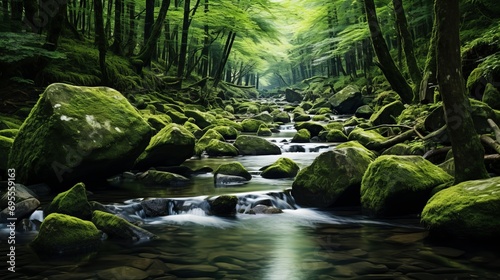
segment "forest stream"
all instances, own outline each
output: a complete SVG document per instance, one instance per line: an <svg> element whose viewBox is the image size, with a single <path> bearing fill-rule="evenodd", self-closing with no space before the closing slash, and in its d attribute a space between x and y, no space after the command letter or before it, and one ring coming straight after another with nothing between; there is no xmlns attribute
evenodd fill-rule
<svg viewBox="0 0 500 280"><path fill-rule="evenodd" d="M112 188L95 192L88 198L100 202L134 219L140 220L143 228L158 236L159 239L134 243L105 241L97 253L59 257L37 256L27 245L36 235L36 228L43 216L42 211L37 211L30 217L33 229L17 233L17 239L22 245L17 246L18 270L16 274L3 275L2 279L237 279L499 279L500 255L496 249L485 246L473 246L462 243L446 244L435 244L425 239L429 233L420 225L418 217L404 217L388 219L372 219L362 215L360 209L355 207L324 210L298 207L289 192L293 179L270 180L260 177L259 167L276 161L279 155L247 156L237 158L252 175L252 180L242 185L214 186L212 174L195 175L188 186L166 188L160 187L148 188L136 183L124 183L119 190ZM280 127L281 132L265 139L279 144L283 152L281 156L293 159L301 168L309 165L321 153L335 148L335 143L316 143L298 144L306 152L290 152L295 144L282 141L292 137L296 131L290 125ZM238 198L238 215L226 218L207 215L204 197L234 193ZM147 218L133 206L146 198L170 198L169 216ZM205 158L187 160L184 165L194 169L205 166L216 167L232 158ZM244 213L254 204L264 204L282 209L284 213L271 215ZM7 255L7 246L1 246L1 255ZM7 228L2 224L2 236L9 234ZM52 197L46 197L47 203Z"/></svg>

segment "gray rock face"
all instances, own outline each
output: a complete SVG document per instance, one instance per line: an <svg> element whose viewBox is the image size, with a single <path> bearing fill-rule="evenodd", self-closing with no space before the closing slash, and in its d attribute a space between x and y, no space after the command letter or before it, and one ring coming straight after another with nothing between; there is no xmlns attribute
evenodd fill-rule
<svg viewBox="0 0 500 280"><path fill-rule="evenodd" d="M17 169L17 182L31 184L43 182L54 186L67 187L79 182L101 180L131 168L136 157L143 151L151 137L151 128L124 96L114 89L103 87L81 87L58 83L48 86L24 123L13 143L9 160L9 167Z"/></svg>
<svg viewBox="0 0 500 280"><path fill-rule="evenodd" d="M329 100L329 102L333 110L337 111L340 114L354 114L357 108L363 105L362 95L359 89L355 86L349 85L343 89L332 96Z"/></svg>
<svg viewBox="0 0 500 280"><path fill-rule="evenodd" d="M287 88L285 91L285 99L286 101L291 103L298 102L302 101L303 98L301 94L298 92L292 89Z"/></svg>

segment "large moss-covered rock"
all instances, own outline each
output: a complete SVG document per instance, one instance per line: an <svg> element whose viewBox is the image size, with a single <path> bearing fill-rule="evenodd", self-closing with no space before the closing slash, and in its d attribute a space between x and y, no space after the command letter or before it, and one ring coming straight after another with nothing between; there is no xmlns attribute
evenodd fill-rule
<svg viewBox="0 0 500 280"><path fill-rule="evenodd" d="M72 216L56 213L52 213L45 218L41 226L38 234L31 244L31 247L40 254L48 255L61 254L69 255L97 250L101 242L102 232L98 230L92 222L83 220Z"/></svg>
<svg viewBox="0 0 500 280"><path fill-rule="evenodd" d="M177 124L183 125L188 119L188 117L184 115L184 112L179 110L176 110L174 106L172 104L170 105L164 105L164 107L163 112L170 117L173 122Z"/></svg>
<svg viewBox="0 0 500 280"><path fill-rule="evenodd" d="M194 155L195 138L192 133L182 126L175 124L169 124L165 127L153 137L145 150L137 159L135 167L139 169L146 169L153 166L174 166L179 165Z"/></svg>
<svg viewBox="0 0 500 280"><path fill-rule="evenodd" d="M203 153L210 142L212 140L216 139L221 141L225 141L224 137L216 130L214 129L209 129L196 143L195 149L195 153L198 157L199 156Z"/></svg>
<svg viewBox="0 0 500 280"><path fill-rule="evenodd" d="M293 137L291 141L293 143L306 143L310 142L311 135L309 131L306 129L300 129Z"/></svg>
<svg viewBox="0 0 500 280"><path fill-rule="evenodd" d="M132 224L126 220L113 214L97 210L93 212L92 217L92 221L95 226L100 230L104 232L111 238L115 238L127 240L135 241L143 239L152 239L157 237L148 231L137 226Z"/></svg>
<svg viewBox="0 0 500 280"><path fill-rule="evenodd" d="M366 146L370 143L381 143L387 140L385 137L380 134L375 130L365 130L362 128L357 127L352 131L349 134L348 139L351 141L357 141L364 146Z"/></svg>
<svg viewBox="0 0 500 280"><path fill-rule="evenodd" d="M265 122L264 122L260 120L250 119L246 119L241 122L243 132L251 132L256 133L261 125L262 125L266 126Z"/></svg>
<svg viewBox="0 0 500 280"><path fill-rule="evenodd" d="M275 162L271 165L262 168L261 177L271 179L286 178L292 178L296 176L300 169L298 165L292 160L288 158L280 158Z"/></svg>
<svg viewBox="0 0 500 280"><path fill-rule="evenodd" d="M301 94L293 89L287 88L285 91L285 99L286 101L291 103L298 102L302 101L303 98Z"/></svg>
<svg viewBox="0 0 500 280"><path fill-rule="evenodd" d="M494 86L490 83L488 83L485 90L484 94L482 98L482 101L488 105L493 109L498 110L500 110L500 91Z"/></svg>
<svg viewBox="0 0 500 280"><path fill-rule="evenodd" d="M232 144L216 139L212 139L206 147L205 150L209 157L219 157L228 156L232 157L240 155L238 149L233 146Z"/></svg>
<svg viewBox="0 0 500 280"><path fill-rule="evenodd" d="M440 191L433 196L427 203L421 214L421 220L429 229L432 236L449 239L449 238L472 239L483 241L493 240L496 242L500 233L500 194L499 189L500 181L500 177L495 177L490 179L467 181Z"/></svg>
<svg viewBox="0 0 500 280"><path fill-rule="evenodd" d="M214 126L213 129L220 133L224 138L226 140L232 140L236 139L239 134L239 131L235 128L231 126Z"/></svg>
<svg viewBox="0 0 500 280"><path fill-rule="evenodd" d="M266 112L262 112L252 117L252 119L259 120L260 120L266 123L272 123L273 121L273 117L269 112L265 111Z"/></svg>
<svg viewBox="0 0 500 280"><path fill-rule="evenodd" d="M349 140L342 130L336 129L332 129L328 131L325 136L325 140L329 142L345 142Z"/></svg>
<svg viewBox="0 0 500 280"><path fill-rule="evenodd" d="M284 111L280 111L275 114L273 114L273 121L275 122L288 123L292 120L291 119L288 113Z"/></svg>
<svg viewBox="0 0 500 280"><path fill-rule="evenodd" d="M239 150L241 155L266 155L281 154L281 149L276 145L266 140L256 136L246 135L239 135L235 142L234 146Z"/></svg>
<svg viewBox="0 0 500 280"><path fill-rule="evenodd" d="M103 87L81 87L62 84L52 84L47 87L21 128L12 146L9 161L9 167L17 169L17 182L28 184L43 182L56 186L62 185L67 186L81 181L98 180L103 179L131 168L135 159L144 149L147 145L151 136L151 128L124 96L114 89Z"/></svg>
<svg viewBox="0 0 500 280"><path fill-rule="evenodd" d="M301 130L302 129L306 129L310 132L311 136L312 137L317 136L319 135L321 131L325 130L325 128L322 124L315 122L299 122L301 123L296 123L294 126L297 131Z"/></svg>
<svg viewBox="0 0 500 280"><path fill-rule="evenodd" d="M210 213L217 216L234 216L236 213L236 206L238 202L238 198L236 196L232 195L222 195L213 200L209 200L210 208Z"/></svg>
<svg viewBox="0 0 500 280"><path fill-rule="evenodd" d="M90 220L92 213L91 207L88 201L86 191L85 185L82 183L78 183L70 189L64 192L59 193L52 201L44 210L44 214L48 215L52 213L57 213L69 215L83 219Z"/></svg>
<svg viewBox="0 0 500 280"><path fill-rule="evenodd" d="M195 119L196 126L197 125L202 129L209 126L214 122L216 118L212 115L208 113L202 112L198 110L185 110L184 113L186 117Z"/></svg>
<svg viewBox="0 0 500 280"><path fill-rule="evenodd" d="M329 102L334 110L341 114L354 114L357 108L363 105L362 95L359 89L355 86L349 85L332 96L329 100Z"/></svg>
<svg viewBox="0 0 500 280"><path fill-rule="evenodd" d="M214 174L214 178L218 175L216 174L232 175L242 177L246 179L247 180L251 180L252 176L244 167L241 163L237 162L233 162L229 163L222 164L213 172Z"/></svg>
<svg viewBox="0 0 500 280"><path fill-rule="evenodd" d="M388 124L395 124L397 118L405 108L402 102L398 100L397 100L386 105L381 108L370 117L370 121L375 125Z"/></svg>
<svg viewBox="0 0 500 280"><path fill-rule="evenodd" d="M359 200L360 186L363 175L371 162L375 159L376 155L356 142L348 142L340 145L334 150L323 153L316 158L311 165L301 170L295 179L292 186L292 194L298 204L306 206L319 207L327 207L345 205L359 205Z"/></svg>
<svg viewBox="0 0 500 280"><path fill-rule="evenodd" d="M307 115L309 114L301 113L295 113L294 112L293 117L294 122L306 122L310 120L311 120L311 116Z"/></svg>
<svg viewBox="0 0 500 280"><path fill-rule="evenodd" d="M358 107L355 112L355 116L359 118L362 118L369 119L374 112L373 108L371 106L367 105L363 105L359 107Z"/></svg>
<svg viewBox="0 0 500 280"><path fill-rule="evenodd" d="M404 156L384 155L376 159L368 168L363 178L361 190L361 201L363 210L372 215L377 216L388 216L420 213L430 196L433 188L444 183L450 182L453 178L440 168L434 165L420 156Z"/></svg>
<svg viewBox="0 0 500 280"><path fill-rule="evenodd" d="M1 171L3 175L5 173L3 172L7 169L8 163L8 157L9 153L14 141L12 138L4 137L5 136L0 136L0 173Z"/></svg>
<svg viewBox="0 0 500 280"><path fill-rule="evenodd" d="M269 128L265 125L261 125L258 130L256 134L259 136L272 136L272 132L270 128Z"/></svg>

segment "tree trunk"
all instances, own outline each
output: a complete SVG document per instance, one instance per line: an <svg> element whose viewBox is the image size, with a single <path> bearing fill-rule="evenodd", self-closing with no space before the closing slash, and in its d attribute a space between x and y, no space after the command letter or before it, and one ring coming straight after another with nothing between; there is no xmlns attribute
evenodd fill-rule
<svg viewBox="0 0 500 280"><path fill-rule="evenodd" d="M125 54L125 55L130 56L132 56L134 52L135 48L137 44L135 21L135 1L130 1L127 5L127 7L129 15L129 29L126 47Z"/></svg>
<svg viewBox="0 0 500 280"><path fill-rule="evenodd" d="M372 44L379 61L379 66L393 89L396 91L401 98L403 102L409 104L413 102L414 96L411 88L408 84L395 64L389 52L386 42L383 37L378 21L375 6L373 0L364 0L365 6L366 14L371 36Z"/></svg>
<svg viewBox="0 0 500 280"><path fill-rule="evenodd" d="M414 89L415 97L418 92L422 79L422 74L420 70L415 56L412 36L408 29L408 25L403 6L402 0L393 0L394 10L395 8L396 20L397 24L401 37L403 47L408 68L409 73L411 78L414 85Z"/></svg>
<svg viewBox="0 0 500 280"><path fill-rule="evenodd" d="M22 22L23 4L23 0L11 0L11 31L16 32L21 32L22 26Z"/></svg>
<svg viewBox="0 0 500 280"><path fill-rule="evenodd" d="M107 43L104 26L103 13L103 6L101 0L94 0L95 26L95 37L96 35L95 41L97 44L99 51L99 63L101 71L101 80L102 84L107 85L108 83L108 78L106 65L105 60Z"/></svg>
<svg viewBox="0 0 500 280"><path fill-rule="evenodd" d="M213 87L217 87L219 82L220 82L224 68L227 62L229 56L236 36L235 32L230 31L227 39L220 63L215 76L214 77L214 82Z"/></svg>
<svg viewBox="0 0 500 280"><path fill-rule="evenodd" d="M170 0L163 0L160 9L159 14L157 19L153 25L149 38L137 57L138 60L142 61L142 65L135 65L140 68L138 72L141 72L143 66L150 66L152 56L155 50L158 39L161 33L161 29L165 20L170 3Z"/></svg>
<svg viewBox="0 0 500 280"><path fill-rule="evenodd" d="M110 37L111 35L111 19L113 3L113 0L108 0L107 15L105 30L105 33L107 37ZM106 0L102 0L104 1Z"/></svg>
<svg viewBox="0 0 500 280"><path fill-rule="evenodd" d="M151 35L153 23L154 23L154 0L146 0L146 6L144 32L144 45L146 45Z"/></svg>
<svg viewBox="0 0 500 280"><path fill-rule="evenodd" d="M30 22L30 23L34 22L36 13L37 13L38 8L36 0L23 0L24 8L25 12L25 16L23 22ZM37 30L33 28L32 28L31 32L36 32ZM33 25L31 24L30 24L31 26Z"/></svg>
<svg viewBox="0 0 500 280"><path fill-rule="evenodd" d="M181 43L179 55L179 62L177 74L177 78L179 79L179 85L178 83L179 88L182 88L182 80L183 78L186 61L187 51L187 43L189 30L189 26L190 20L189 22L190 10L190 0L184 0L184 8L183 21L182 30Z"/></svg>
<svg viewBox="0 0 500 280"><path fill-rule="evenodd" d="M4 23L8 23L9 21L9 14L8 10L9 6L9 0L2 0L3 16L3 21ZM33 20L32 18L31 20Z"/></svg>
<svg viewBox="0 0 500 280"><path fill-rule="evenodd" d="M426 62L420 87L420 95L419 93L421 103L434 103L434 92L433 87L437 85L437 60L436 56L437 42L437 23L435 18L432 32L431 39L429 45Z"/></svg>
<svg viewBox="0 0 500 280"><path fill-rule="evenodd" d="M204 24L204 39L202 52L201 54L202 58L200 74L202 78L204 78L208 76L208 67L209 43L209 28L208 24ZM209 0L205 0L204 12L206 15L209 11Z"/></svg>
<svg viewBox="0 0 500 280"><path fill-rule="evenodd" d="M435 5L436 17L438 25L437 30L438 34L437 39L438 75L438 79L445 112L445 117L452 146L455 165L455 184L465 181L485 178L489 177L483 161L484 157L484 149L475 130L473 122L470 113L470 104L468 99L465 94L465 86L462 74L462 67L461 63L459 31L460 20L459 1L436 0Z"/></svg>
<svg viewBox="0 0 500 280"><path fill-rule="evenodd" d="M57 49L58 45L59 38L61 34L63 26L64 26L67 20L66 15L67 17L67 2L63 2L59 8L56 14L49 20L49 24L47 32L46 41L44 45L45 49L53 51Z"/></svg>
<svg viewBox="0 0 500 280"><path fill-rule="evenodd" d="M123 51L122 50L122 8L123 0L115 0L115 14L114 29L113 36L114 40L113 43L110 48L111 51L118 55L122 55Z"/></svg>

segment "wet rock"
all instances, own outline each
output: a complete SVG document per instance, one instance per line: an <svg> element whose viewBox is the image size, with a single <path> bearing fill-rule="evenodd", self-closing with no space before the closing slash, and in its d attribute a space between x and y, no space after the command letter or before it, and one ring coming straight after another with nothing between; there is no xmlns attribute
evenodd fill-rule
<svg viewBox="0 0 500 280"><path fill-rule="evenodd" d="M239 131L235 128L231 126L215 126L211 129L213 129L218 132L223 136L225 140L232 140L236 139L239 134Z"/></svg>
<svg viewBox="0 0 500 280"><path fill-rule="evenodd" d="M138 179L142 182L153 185L172 186L182 186L189 183L189 179L183 176L173 173L153 170L149 170L139 175Z"/></svg>
<svg viewBox="0 0 500 280"><path fill-rule="evenodd" d="M214 177L214 183L216 186L235 185L240 185L245 184L249 181L245 178L240 176L231 175L219 174L215 174Z"/></svg>
<svg viewBox="0 0 500 280"><path fill-rule="evenodd" d="M483 97L482 96L482 101L495 110L499 110L500 108L500 91L494 86L490 83L489 82L486 86Z"/></svg>
<svg viewBox="0 0 500 280"><path fill-rule="evenodd" d="M360 262L349 264L349 266L354 273L360 275L370 274L375 273L384 273L389 271L389 270L385 265L381 264L374 264L369 262L363 261L361 262Z"/></svg>
<svg viewBox="0 0 500 280"><path fill-rule="evenodd" d="M88 221L85 221L78 218L63 214L53 213L46 217L42 224L38 234L31 244L31 245L39 254L76 254L96 250L100 245L102 233L98 230L94 224Z"/></svg>
<svg viewBox="0 0 500 280"><path fill-rule="evenodd" d="M344 134L342 130L336 129L330 129L325 136L325 140L328 142L347 142L348 140L347 136Z"/></svg>
<svg viewBox="0 0 500 280"><path fill-rule="evenodd" d="M284 124L288 123L292 120L291 119L288 113L283 111L276 112L278 113L273 114L273 121L276 122L280 122Z"/></svg>
<svg viewBox="0 0 500 280"><path fill-rule="evenodd" d="M263 167L261 175L264 178L272 179L285 178L292 178L296 176L300 169L298 165L292 160L287 158L281 158L271 165Z"/></svg>
<svg viewBox="0 0 500 280"><path fill-rule="evenodd" d="M374 153L368 150L356 142L347 142L338 146L335 150L323 153L317 157L311 165L301 170L292 185L292 194L298 204L300 205L316 207L328 207L338 205L355 205L359 204L359 191L362 178L368 166L376 157Z"/></svg>
<svg viewBox="0 0 500 280"><path fill-rule="evenodd" d="M258 130L257 133L258 136L272 136L272 132L271 129L268 128L267 125L260 125Z"/></svg>
<svg viewBox="0 0 500 280"><path fill-rule="evenodd" d="M451 238L468 239L472 239L481 241L494 240L500 235L500 220L499 216L500 210L500 193L497 186L500 185L500 176L488 179L467 181L440 191L430 199L422 212L421 220L430 230L431 236L449 239Z"/></svg>
<svg viewBox="0 0 500 280"><path fill-rule="evenodd" d="M195 153L198 157L199 156L205 151L210 142L215 139L222 141L225 141L224 137L217 131L214 129L210 129L196 142L195 149Z"/></svg>
<svg viewBox="0 0 500 280"><path fill-rule="evenodd" d="M215 120L216 119L214 115L204 112L198 110L194 110L186 109L184 112L185 116L189 118L193 118L195 120L195 124L202 129L211 125Z"/></svg>
<svg viewBox="0 0 500 280"><path fill-rule="evenodd" d="M110 279L131 280L140 280L145 279L149 277L148 273L147 273L142 270L135 268L127 266L119 266L121 267L117 267L104 270L97 272L97 276L101 279L106 280Z"/></svg>
<svg viewBox="0 0 500 280"><path fill-rule="evenodd" d="M377 158L368 168L363 178L361 189L361 201L363 210L372 215L377 216L403 215L408 214L420 213L431 195L432 189L438 185L451 181L453 178L441 169L419 156L391 156L385 155Z"/></svg>
<svg viewBox="0 0 500 280"><path fill-rule="evenodd" d="M256 136L244 135L239 135L235 142L234 146L239 150L241 155L268 155L281 154L281 149L276 145L264 139L260 138Z"/></svg>
<svg viewBox="0 0 500 280"><path fill-rule="evenodd" d="M116 216L116 215L100 211L93 211L92 221L96 226L99 229L108 234L111 238L115 238L127 240L135 241L143 239L153 239L157 237L148 231L132 224L124 219Z"/></svg>
<svg viewBox="0 0 500 280"><path fill-rule="evenodd" d="M294 113L293 118L294 122L306 122L310 120L311 120L311 118L308 114L302 113Z"/></svg>
<svg viewBox="0 0 500 280"><path fill-rule="evenodd" d="M293 143L309 143L310 141L311 136L310 132L306 129L300 129L293 137L291 141Z"/></svg>
<svg viewBox="0 0 500 280"><path fill-rule="evenodd" d="M237 162L232 162L228 163L220 164L214 172L214 177L218 174L230 175L239 176L244 178L248 181L252 179L252 175L247 171L241 163Z"/></svg>
<svg viewBox="0 0 500 280"><path fill-rule="evenodd" d="M358 107L355 112L354 115L359 118L362 118L369 119L374 112L373 108L371 106L367 105L363 105L359 107Z"/></svg>
<svg viewBox="0 0 500 280"><path fill-rule="evenodd" d="M427 237L429 232L425 231L427 232L422 232L403 234L396 234L391 236L386 239L386 241L394 243L403 244L412 244L421 241Z"/></svg>
<svg viewBox="0 0 500 280"><path fill-rule="evenodd" d="M248 214L279 214L284 212L280 209L273 206L268 206L260 204L257 205L248 211Z"/></svg>
<svg viewBox="0 0 500 280"><path fill-rule="evenodd" d="M17 202L21 202L24 200L32 198L38 198L38 197L35 193L25 186L20 184L16 184L14 185L15 189L14 195L15 199L14 202L19 203ZM7 207L9 201L9 197L12 197L12 195L9 195L9 191L6 191L2 196L0 199L0 209L3 209Z"/></svg>
<svg viewBox="0 0 500 280"><path fill-rule="evenodd" d="M239 151L232 144L218 140L219 139L212 139L206 147L205 150L209 157L223 157L225 156L234 157L239 155Z"/></svg>
<svg viewBox="0 0 500 280"><path fill-rule="evenodd" d="M381 108L370 117L370 121L375 125L388 124L395 124L396 122L396 118L402 113L405 108L402 102L398 100L384 106Z"/></svg>
<svg viewBox="0 0 500 280"><path fill-rule="evenodd" d="M311 135L311 137L318 136L319 136L320 132L324 131L326 129L325 128L322 124L315 122L302 122L300 123L296 123L294 126L296 129L298 131L302 129L307 129Z"/></svg>
<svg viewBox="0 0 500 280"><path fill-rule="evenodd" d="M250 118L253 119L262 121L266 123L272 123L273 121L273 116L268 112L262 112Z"/></svg>
<svg viewBox="0 0 500 280"><path fill-rule="evenodd" d="M186 160L193 156L194 152L195 138L192 133L182 126L175 124L168 124L152 138L145 150L137 159L135 164L135 168L143 170L153 166L178 166Z"/></svg>
<svg viewBox="0 0 500 280"><path fill-rule="evenodd" d="M357 127L349 133L348 139L351 141L357 141L361 144L366 147L370 144L382 143L383 142L387 140L385 137L380 134L375 130L365 130L362 128Z"/></svg>
<svg viewBox="0 0 500 280"><path fill-rule="evenodd" d="M40 202L35 198L29 198L19 202L15 203L15 208L14 215L11 215L11 211L7 208L0 212L0 223L6 223L8 218L16 218L20 220L24 218L29 218L32 213L37 209L40 204Z"/></svg>
<svg viewBox="0 0 500 280"><path fill-rule="evenodd" d="M236 196L230 195L222 195L213 200L209 200L211 214L218 216L234 216L236 213L236 204L238 203L238 199Z"/></svg>
<svg viewBox="0 0 500 280"><path fill-rule="evenodd" d="M337 111L340 114L354 114L357 108L363 105L362 95L359 89L355 86L349 85L333 95L328 101L333 109Z"/></svg>
<svg viewBox="0 0 500 280"><path fill-rule="evenodd" d="M140 203L146 216L146 217L150 217L165 216L171 214L169 213L168 204L168 199L161 198L157 198L155 199L151 199L145 200Z"/></svg>
<svg viewBox="0 0 500 280"><path fill-rule="evenodd" d="M293 89L287 88L285 91L285 99L286 101L291 103L298 102L302 101L303 98L301 94Z"/></svg>
<svg viewBox="0 0 500 280"><path fill-rule="evenodd" d="M87 195L85 185L82 183L78 183L68 190L57 195L48 206L44 209L44 213L46 216L52 213L59 213L69 215L80 218L86 220L90 220L92 215L91 207L87 199Z"/></svg>
<svg viewBox="0 0 500 280"><path fill-rule="evenodd" d="M28 184L43 182L55 187L65 188L79 182L104 180L111 176L131 168L135 160L147 145L152 133L151 128L131 104L116 90L105 87L85 87L56 83L48 86L24 123L14 141L9 160L9 167L16 169L16 180L21 183Z"/></svg>
<svg viewBox="0 0 500 280"><path fill-rule="evenodd" d="M160 171L174 173L183 176L187 178L191 177L191 176L194 172L192 169L186 166L160 166L150 169Z"/></svg>
<svg viewBox="0 0 500 280"><path fill-rule="evenodd" d="M0 171L2 172L2 176L9 166L9 168L11 167L8 164L8 159L9 153L14 142L13 138L11 138L0 135Z"/></svg>
<svg viewBox="0 0 500 280"><path fill-rule="evenodd" d="M249 132L256 133L261 125L262 125L266 126L266 123L260 120L250 119L246 119L241 122L243 132Z"/></svg>

